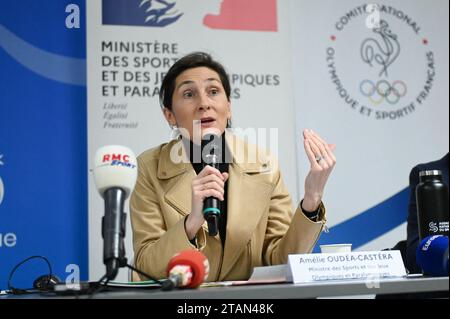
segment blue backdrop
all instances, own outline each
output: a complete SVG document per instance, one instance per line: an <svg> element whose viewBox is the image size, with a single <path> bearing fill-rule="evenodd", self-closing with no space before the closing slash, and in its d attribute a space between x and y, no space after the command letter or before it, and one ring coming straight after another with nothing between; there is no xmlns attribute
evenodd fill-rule
<svg viewBox="0 0 450 319"><path fill-rule="evenodd" d="M88 278L87 210L87 146L86 47L85 0L47 0L43 1L27 0L8 0L2 2L0 13L0 184L0 227L0 289L5 289L9 273L16 264L30 255L43 255L49 259L56 274L62 279L66 279L66 265L73 264L79 265L82 281ZM14 277L13 285L22 288L30 288L34 278L47 272L46 264L39 259L23 266ZM80 10L80 28L67 28L66 19L72 12L65 12L68 4L76 4Z"/></svg>

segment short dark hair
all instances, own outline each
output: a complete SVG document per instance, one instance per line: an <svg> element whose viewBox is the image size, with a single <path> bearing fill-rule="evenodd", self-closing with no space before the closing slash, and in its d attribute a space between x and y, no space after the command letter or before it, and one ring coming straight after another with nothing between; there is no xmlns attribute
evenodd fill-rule
<svg viewBox="0 0 450 319"><path fill-rule="evenodd" d="M226 94L228 101L230 101L231 88L228 76L223 66L212 58L209 54L202 52L193 52L179 59L169 70L162 82L159 94L160 104L161 108L165 107L172 111L172 99L175 87L176 78L183 72L189 69L200 67L206 67L218 73Z"/></svg>

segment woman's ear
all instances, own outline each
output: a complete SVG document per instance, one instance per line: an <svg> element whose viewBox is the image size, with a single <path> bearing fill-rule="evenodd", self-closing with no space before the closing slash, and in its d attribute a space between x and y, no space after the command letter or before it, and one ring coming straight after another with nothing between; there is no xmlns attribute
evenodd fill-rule
<svg viewBox="0 0 450 319"><path fill-rule="evenodd" d="M169 109L165 107L164 107L163 111L164 115L170 126L175 126L176 124L176 119L172 111Z"/></svg>

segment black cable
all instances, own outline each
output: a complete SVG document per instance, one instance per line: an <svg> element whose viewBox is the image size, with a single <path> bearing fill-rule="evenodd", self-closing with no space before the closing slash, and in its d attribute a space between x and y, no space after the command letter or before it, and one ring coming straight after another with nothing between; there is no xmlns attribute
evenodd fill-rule
<svg viewBox="0 0 450 319"><path fill-rule="evenodd" d="M15 294L21 294L32 293L36 291L29 291L34 288L20 289L16 288L12 286L11 282L14 274L20 266L30 260L35 259L43 259L47 264L49 271L47 279L47 284L49 283L53 274L52 266L47 258L43 256L36 255L27 258L16 265L12 270L9 275L8 282L8 293ZM107 273L97 281L93 283L91 287L89 287L87 293L89 296L89 298L92 298L94 294L101 292L108 284L110 280L107 278ZM166 281L162 281L157 279L146 273L128 264L125 264L128 268L149 279L159 284L162 288L166 288L167 284ZM73 292L77 298L80 294L74 291Z"/></svg>
<svg viewBox="0 0 450 319"><path fill-rule="evenodd" d="M109 281L111 281L107 278L107 274L105 274L101 279L94 283L89 292L88 291L89 296L89 300L91 297L92 299L95 294L99 293L108 286ZM125 266L136 272L146 277L150 280L154 281L160 285L161 285L161 288L167 288L165 282L157 279L142 271L128 264ZM102 282L106 279L104 283Z"/></svg>
<svg viewBox="0 0 450 319"><path fill-rule="evenodd" d="M164 291L168 291L173 289L174 287L174 285L172 281L168 279L163 280L159 280L138 269L128 264L126 266L132 270L135 271L141 275L142 275L153 281L157 282L160 286L161 284L161 290Z"/></svg>
<svg viewBox="0 0 450 319"><path fill-rule="evenodd" d="M101 279L96 282L95 281L92 285L92 287L90 287L88 291L89 299L91 298L96 294L102 291L105 287L109 281L107 278L107 274L105 274ZM106 279L105 285L104 283L102 286L102 283L105 279Z"/></svg>
<svg viewBox="0 0 450 319"><path fill-rule="evenodd" d="M12 286L11 283L14 274L21 265L32 259L43 259L47 264L49 271L49 273L47 279L47 284L49 283L53 274L52 268L50 263L48 259L46 257L42 256L35 255L27 258L16 265L12 270L9 275L8 282L8 293L17 294L21 294L30 293L31 288L23 289L19 289Z"/></svg>
<svg viewBox="0 0 450 319"><path fill-rule="evenodd" d="M139 274L144 276L148 278L148 279L156 282L162 286L163 285L163 281L161 281L155 278L140 270L128 264L126 266L132 270L138 273Z"/></svg>

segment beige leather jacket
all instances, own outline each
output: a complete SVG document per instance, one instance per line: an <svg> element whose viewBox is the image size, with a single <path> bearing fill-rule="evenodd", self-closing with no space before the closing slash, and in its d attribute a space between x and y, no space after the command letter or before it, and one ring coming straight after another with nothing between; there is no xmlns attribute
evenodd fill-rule
<svg viewBox="0 0 450 319"><path fill-rule="evenodd" d="M197 248L190 243L184 228L185 217L190 213L192 192L191 183L196 174L191 164L187 159L180 140L175 140L145 152L138 157L138 179L130 201L131 216L136 267L157 278L166 278L166 268L169 260L178 252L185 249L198 249L206 255L210 264L210 272L207 281L243 280L248 279L254 266L270 265L286 263L288 254L295 253L307 253L312 250L325 224L325 207L321 204L318 222L313 222L303 214L299 206L293 215L290 197L281 177L276 161L250 145L230 134L226 134L228 146L233 156L233 162L229 165L227 226L225 248L218 235L214 237L208 236L206 221L197 234ZM180 154L184 162L176 163L170 158L175 154ZM256 160L249 161L251 150L256 149Z"/></svg>

